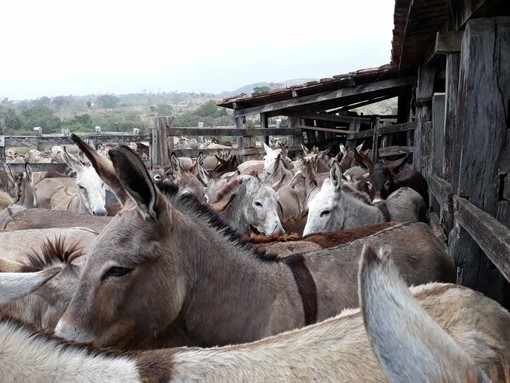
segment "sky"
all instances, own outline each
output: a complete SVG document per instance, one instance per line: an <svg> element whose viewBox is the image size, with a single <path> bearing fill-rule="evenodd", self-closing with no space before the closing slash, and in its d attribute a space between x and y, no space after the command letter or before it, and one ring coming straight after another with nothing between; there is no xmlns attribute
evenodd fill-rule
<svg viewBox="0 0 510 383"><path fill-rule="evenodd" d="M394 4L393 0L315 0L311 1L279 0L235 1L231 0L197 1L143 0L92 0L80 1L58 0L18 0L4 2L1 8L0 37L0 99L18 100L71 95L114 94L149 92L191 92L218 93L235 90L245 85L261 82L280 82L293 79L319 79L386 64L390 62Z"/></svg>

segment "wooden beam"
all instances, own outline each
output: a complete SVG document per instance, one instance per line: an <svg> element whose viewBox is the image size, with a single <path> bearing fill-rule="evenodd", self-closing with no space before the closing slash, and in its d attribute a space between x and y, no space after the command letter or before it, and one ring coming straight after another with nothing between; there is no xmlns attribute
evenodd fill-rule
<svg viewBox="0 0 510 383"><path fill-rule="evenodd" d="M310 126L302 125L295 125L295 129L300 129L318 131L335 133L339 134L348 135L352 133L348 130L344 130L331 128L326 128Z"/></svg>
<svg viewBox="0 0 510 383"><path fill-rule="evenodd" d="M414 149L412 146L387 146L389 147L380 148L378 151L378 156L380 157L384 157L398 155L412 153Z"/></svg>
<svg viewBox="0 0 510 383"><path fill-rule="evenodd" d="M238 150L236 148L228 149L178 149L171 151L180 157L186 157L195 158L201 153L206 156L209 155L213 155L226 151L231 150L231 153L242 156L255 156L259 155L261 159L264 154L264 149L258 147L256 148L249 148ZM289 153L293 152L302 151L302 148L299 146L295 146L289 147L287 149Z"/></svg>
<svg viewBox="0 0 510 383"><path fill-rule="evenodd" d="M318 103L355 96L362 94L368 97L371 93L398 88L415 84L415 80L412 76L393 79L365 84L347 88L338 89L338 90L311 95L296 97L292 99L272 103L259 106L242 109L234 109L234 117L262 113L279 111L288 108L292 108L311 104Z"/></svg>
<svg viewBox="0 0 510 383"><path fill-rule="evenodd" d="M285 112L284 115L298 118L307 119L319 120L323 121L336 122L346 124L350 124L354 122L358 122L364 124L371 124L371 120L370 118L351 116L340 116L332 114L324 113L303 113Z"/></svg>
<svg viewBox="0 0 510 383"><path fill-rule="evenodd" d="M460 12L459 19L459 24L457 29L462 29L467 21L469 21L476 12L488 2L487 0L471 0L467 1L464 1L462 7L459 7Z"/></svg>
<svg viewBox="0 0 510 383"><path fill-rule="evenodd" d="M435 74L436 68L432 66L420 66L418 72L418 81L416 93L416 99L417 103L431 100L434 92Z"/></svg>
<svg viewBox="0 0 510 383"><path fill-rule="evenodd" d="M39 145L46 146L50 146L68 144L74 144L70 136L58 135L48 136L50 135L45 135L41 136L5 136L5 147L20 147L24 146L31 147L36 147ZM151 141L151 135L130 135L125 133L121 134L84 134L78 133L79 136L84 139L92 139L100 141L104 143L112 142L119 143L139 142L146 141Z"/></svg>
<svg viewBox="0 0 510 383"><path fill-rule="evenodd" d="M453 197L454 203L455 219L472 237L481 249L504 276L510 283L510 229L503 225L496 219L471 203L466 199L456 196Z"/></svg>
<svg viewBox="0 0 510 383"><path fill-rule="evenodd" d="M286 135L296 135L296 130L292 128L201 128L203 129L192 127L172 127L167 129L167 135L172 136L229 136L233 137L244 136L249 136Z"/></svg>
<svg viewBox="0 0 510 383"><path fill-rule="evenodd" d="M432 194L443 208L448 206L451 202L452 194L452 187L450 183L443 179L434 175L429 175L427 178L427 182L429 189Z"/></svg>
<svg viewBox="0 0 510 383"><path fill-rule="evenodd" d="M436 34L436 38L434 50L434 55L443 54L448 54L457 53L461 51L461 43L463 35L463 31L438 31Z"/></svg>
<svg viewBox="0 0 510 383"><path fill-rule="evenodd" d="M378 131L380 135L390 134L397 133L414 130L416 126L416 122L412 121L413 122L409 122L398 124L389 125L381 127L380 127Z"/></svg>
<svg viewBox="0 0 510 383"><path fill-rule="evenodd" d="M64 163L29 163L30 166L33 172L45 172L50 170L57 171L61 173L65 173L68 169L68 165ZM13 172L18 173L25 171L25 163L15 163L11 162L11 163L6 164Z"/></svg>

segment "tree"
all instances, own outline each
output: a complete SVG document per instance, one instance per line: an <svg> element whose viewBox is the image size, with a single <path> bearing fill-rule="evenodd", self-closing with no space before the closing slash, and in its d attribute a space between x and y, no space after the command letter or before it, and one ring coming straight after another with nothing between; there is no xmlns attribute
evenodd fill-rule
<svg viewBox="0 0 510 383"><path fill-rule="evenodd" d="M24 111L22 114L24 118L24 124L25 128L30 130L34 127L39 126L43 129L43 133L56 133L60 131L61 122L59 118L53 114L53 111L47 107L41 106L35 106Z"/></svg>
<svg viewBox="0 0 510 383"><path fill-rule="evenodd" d="M267 86L262 86L258 87L254 87L253 90L254 93L269 93L271 89L271 87Z"/></svg>
<svg viewBox="0 0 510 383"><path fill-rule="evenodd" d="M49 97L44 96L35 101L37 105L50 107L51 101Z"/></svg>
<svg viewBox="0 0 510 383"><path fill-rule="evenodd" d="M65 107L68 103L66 97L60 96L56 97L52 100L52 103L57 110L60 110Z"/></svg>
<svg viewBox="0 0 510 383"><path fill-rule="evenodd" d="M102 107L106 109L111 109L116 108L119 102L120 101L118 97L114 95L103 95L98 98L98 104Z"/></svg>
<svg viewBox="0 0 510 383"><path fill-rule="evenodd" d="M6 128L7 132L11 133L22 129L24 125L22 117L16 113L18 112L11 108L6 108L0 111L0 120L3 126Z"/></svg>

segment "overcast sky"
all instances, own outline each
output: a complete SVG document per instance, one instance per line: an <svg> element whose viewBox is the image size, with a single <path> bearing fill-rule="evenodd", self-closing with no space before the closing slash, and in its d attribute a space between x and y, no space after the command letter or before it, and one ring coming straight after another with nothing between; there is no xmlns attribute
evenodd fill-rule
<svg viewBox="0 0 510 383"><path fill-rule="evenodd" d="M204 1L177 1L151 0L137 1L89 0L85 1L53 0L17 0L3 2L1 9L0 99L7 97L12 100L32 99L44 96L135 93L142 92L198 92L217 93L234 90L245 85L258 82L278 82L294 79L318 79L385 64L390 61L394 4L393 0L315 0L311 1L279 0L238 1L228 0Z"/></svg>

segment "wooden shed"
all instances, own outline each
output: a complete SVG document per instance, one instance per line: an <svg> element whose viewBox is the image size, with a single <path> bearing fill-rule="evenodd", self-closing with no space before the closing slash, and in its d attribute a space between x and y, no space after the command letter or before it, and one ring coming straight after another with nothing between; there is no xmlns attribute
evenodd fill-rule
<svg viewBox="0 0 510 383"><path fill-rule="evenodd" d="M233 109L237 126L241 126L249 115L259 113L262 127L267 125L268 117L288 115L291 127L301 130L309 142L325 142L340 137L351 143L369 137L377 159L385 154L379 147L380 134L399 134L398 149L390 154L413 150L413 164L428 180L431 203L431 216L448 245L449 253L457 265L458 282L482 292L510 309L510 146L510 5L508 0L396 0L395 5L391 59L388 65L260 94L242 95L219 101L218 105ZM391 124L380 126L373 116L358 116L349 112L354 108L391 97L398 97L398 112Z"/></svg>

